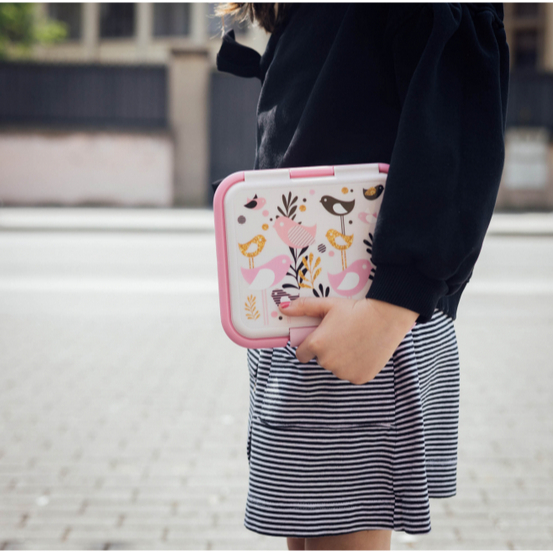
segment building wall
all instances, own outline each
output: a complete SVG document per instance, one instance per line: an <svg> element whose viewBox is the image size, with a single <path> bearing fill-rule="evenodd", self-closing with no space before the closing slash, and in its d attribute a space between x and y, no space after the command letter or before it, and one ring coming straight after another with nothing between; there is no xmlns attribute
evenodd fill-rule
<svg viewBox="0 0 553 553"><path fill-rule="evenodd" d="M81 39L52 45L34 47L33 58L38 61L87 61L111 63L170 63L172 48L181 50L200 46L208 49L211 65L215 65L216 54L220 47L221 34L210 29L213 18L209 13L208 3L190 3L190 33L186 36L157 37L153 36L154 18L153 3L136 3L135 32L134 37L112 39L100 38L100 3L84 3L81 14ZM258 27L251 27L245 32L236 37L242 43L263 53L270 35ZM47 14L47 4L40 4L38 8Z"/></svg>
<svg viewBox="0 0 553 553"><path fill-rule="evenodd" d="M184 36L154 37L154 3L135 3L134 36L127 38L100 38L100 3L81 4L81 23L80 38L58 44L35 46L32 55L33 61L53 63L114 64L166 64L168 69L168 125L166 134L152 134L147 129L131 133L103 133L83 128L78 132L57 133L45 130L0 133L0 163L9 165L2 168L3 178L0 184L0 194L6 204L45 204L113 203L121 205L173 205L204 206L210 203L210 162L209 139L210 117L210 77L221 42L221 33L215 30L208 3L190 3L189 35ZM245 33L237 33L237 41L263 52L270 35L259 28L249 28ZM49 4L39 4L37 8L47 15ZM47 169L41 174L39 166ZM255 102L250 107L255 113ZM26 157L31 163L24 163Z"/></svg>
<svg viewBox="0 0 553 553"><path fill-rule="evenodd" d="M169 134L164 132L139 133L86 131L82 132L31 130L3 130L0 134L0 164L2 176L0 180L0 205L84 205L154 206L167 207L173 204L173 142Z"/></svg>

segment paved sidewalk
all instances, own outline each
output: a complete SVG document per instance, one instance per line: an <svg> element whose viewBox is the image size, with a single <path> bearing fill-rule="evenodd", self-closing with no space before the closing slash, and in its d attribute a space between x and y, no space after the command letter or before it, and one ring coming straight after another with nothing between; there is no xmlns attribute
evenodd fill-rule
<svg viewBox="0 0 553 553"><path fill-rule="evenodd" d="M0 549L123 549L284 550L284 539L257 535L242 527L247 490L246 431L248 404L246 352L226 338L219 322L213 233L208 232L17 231L0 233ZM553 281L553 237L493 236L488 237L472 281L465 293L456 324L462 367L458 496L432 502L432 533L427 536L394 535L394 549L553 549L553 287L534 285Z"/></svg>
<svg viewBox="0 0 553 553"><path fill-rule="evenodd" d="M73 208L0 208L0 230L73 230L167 232L214 232L213 213L212 209L187 209L183 208L165 209ZM553 235L553 213L498 213L494 214L488 232L491 235Z"/></svg>

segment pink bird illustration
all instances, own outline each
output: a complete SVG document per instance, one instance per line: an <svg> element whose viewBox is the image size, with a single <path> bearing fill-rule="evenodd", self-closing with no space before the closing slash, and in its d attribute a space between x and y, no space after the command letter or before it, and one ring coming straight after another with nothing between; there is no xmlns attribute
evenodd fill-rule
<svg viewBox="0 0 553 553"><path fill-rule="evenodd" d="M368 260L364 259L360 259L349 265L349 267L340 273L332 274L328 273L329 282L332 288L338 295L346 297L351 297L361 291L368 281L372 266Z"/></svg>
<svg viewBox="0 0 553 553"><path fill-rule="evenodd" d="M361 212L358 214L358 218L365 223L368 224L374 223L377 217L378 213L372 213L370 214L365 212Z"/></svg>
<svg viewBox="0 0 553 553"><path fill-rule="evenodd" d="M254 290L263 290L277 285L285 276L291 262L291 258L287 255L280 255L275 257L266 263L258 267L250 269L241 268L242 275L249 285L249 289Z"/></svg>
<svg viewBox="0 0 553 553"><path fill-rule="evenodd" d="M266 203L266 199L264 198L258 198L256 193L253 199L247 198L247 203L243 206L249 209L256 210L258 210L264 207Z"/></svg>
<svg viewBox="0 0 553 553"><path fill-rule="evenodd" d="M310 227L304 226L291 220L290 218L281 216L275 222L273 226L276 230L277 234L286 245L292 248L297 249L303 248L312 244L315 242L316 228L316 224Z"/></svg>
<svg viewBox="0 0 553 553"><path fill-rule="evenodd" d="M288 255L280 255L275 257L266 263L256 268L241 268L242 275L248 284L250 290L262 290L262 300L264 320L265 324L269 324L269 315L267 303L266 290L280 283L285 277L292 260Z"/></svg>

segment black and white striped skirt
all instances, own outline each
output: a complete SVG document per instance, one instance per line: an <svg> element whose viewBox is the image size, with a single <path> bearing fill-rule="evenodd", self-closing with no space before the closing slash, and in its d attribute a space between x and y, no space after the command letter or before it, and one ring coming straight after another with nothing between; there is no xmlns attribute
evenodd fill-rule
<svg viewBox="0 0 553 553"><path fill-rule="evenodd" d="M430 532L429 497L450 497L456 493L457 442L459 405L459 360L453 319L436 310L428 323L416 325L406 336L386 366L373 381L359 386L340 379L314 362L300 363L289 343L285 348L247 350L250 375L250 403L247 448L250 470L245 519L246 528L262 534L287 537L310 537L341 534L370 529L391 529L415 534Z"/></svg>

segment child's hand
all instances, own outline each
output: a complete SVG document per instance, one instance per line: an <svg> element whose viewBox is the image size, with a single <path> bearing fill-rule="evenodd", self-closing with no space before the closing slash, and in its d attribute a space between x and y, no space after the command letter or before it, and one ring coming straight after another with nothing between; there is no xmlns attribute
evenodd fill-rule
<svg viewBox="0 0 553 553"><path fill-rule="evenodd" d="M414 326L418 314L407 309L378 300L368 299L355 300L340 298L299 298L286 307L280 307L281 312L289 316L310 316L324 318L317 329L308 336L297 349L296 356L300 362L306 363L316 356L319 365L335 374L338 378L350 381L354 384L363 384L373 379L384 367L409 330Z"/></svg>

